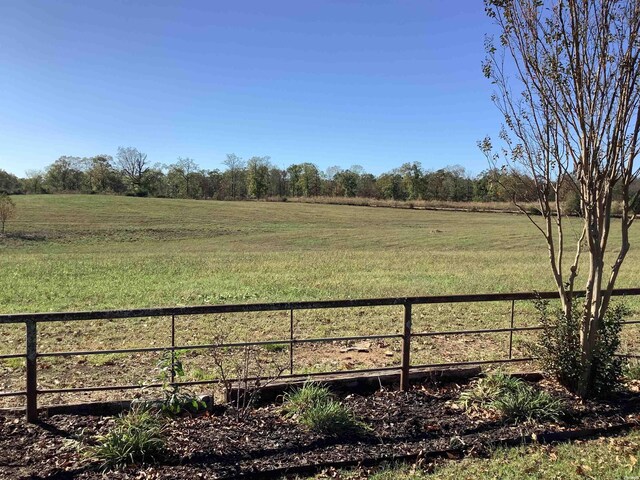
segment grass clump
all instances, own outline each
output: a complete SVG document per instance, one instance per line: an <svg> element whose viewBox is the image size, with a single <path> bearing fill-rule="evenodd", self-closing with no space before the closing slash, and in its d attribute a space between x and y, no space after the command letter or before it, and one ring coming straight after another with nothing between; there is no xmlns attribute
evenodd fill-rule
<svg viewBox="0 0 640 480"><path fill-rule="evenodd" d="M326 435L337 436L352 433L360 433L367 428L362 422L358 421L350 409L334 398L327 387L311 382L305 382L302 388L285 394L284 401L284 411L287 416L295 418L303 425L315 432Z"/></svg>
<svg viewBox="0 0 640 480"><path fill-rule="evenodd" d="M326 386L316 383L307 381L301 388L285 393L284 398L284 410L286 415L290 417L297 416L316 405L325 403L332 399L332 395Z"/></svg>
<svg viewBox="0 0 640 480"><path fill-rule="evenodd" d="M460 401L464 409L479 408L493 410L501 414L504 418L515 422L524 421L558 421L564 413L564 405L562 401L557 399L545 392L538 390L521 380L500 372L496 372L476 382L472 388L461 394Z"/></svg>
<svg viewBox="0 0 640 480"><path fill-rule="evenodd" d="M101 468L105 470L122 468L131 464L153 463L161 459L165 454L165 425L159 415L148 410L134 409L126 414L118 417L113 428L106 434L98 437L96 445L87 450L88 456L100 462Z"/></svg>
<svg viewBox="0 0 640 480"><path fill-rule="evenodd" d="M349 433L355 433L361 431L363 426L355 417L351 411L340 402L334 399L331 399L325 402L315 404L305 410L299 415L299 422L315 432L327 435L336 436Z"/></svg>

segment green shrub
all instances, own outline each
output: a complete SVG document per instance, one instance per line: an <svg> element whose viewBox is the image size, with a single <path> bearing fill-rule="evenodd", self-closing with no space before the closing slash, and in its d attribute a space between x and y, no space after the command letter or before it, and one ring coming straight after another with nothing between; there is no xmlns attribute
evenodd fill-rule
<svg viewBox="0 0 640 480"><path fill-rule="evenodd" d="M130 464L156 462L165 455L165 426L160 417L148 410L134 409L117 419L114 426L108 433L97 438L97 444L88 450L89 456L99 461L103 469L110 469L121 468Z"/></svg>
<svg viewBox="0 0 640 480"><path fill-rule="evenodd" d="M537 301L535 305L539 313L540 322L543 328L539 341L532 348L534 354L538 357L545 372L553 376L564 386L572 392L576 392L584 369L580 352L580 335L582 315L576 308L569 318L559 309L550 312L546 301ZM605 396L620 387L625 359L615 356L620 344L620 333L624 316L630 312L624 304L617 304L609 307L602 322L594 352L592 383L588 388L589 395L598 397Z"/></svg>
<svg viewBox="0 0 640 480"><path fill-rule="evenodd" d="M583 214L582 213L579 193L572 189L567 195L564 200L563 205L564 213L571 215L579 216Z"/></svg>
<svg viewBox="0 0 640 480"><path fill-rule="evenodd" d="M610 214L613 215L621 215L623 212L623 205L621 201L613 201L611 204Z"/></svg>

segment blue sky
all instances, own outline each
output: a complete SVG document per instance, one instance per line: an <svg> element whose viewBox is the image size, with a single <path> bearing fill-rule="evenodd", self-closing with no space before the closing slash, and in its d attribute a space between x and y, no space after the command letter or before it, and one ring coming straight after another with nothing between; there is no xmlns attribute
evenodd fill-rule
<svg viewBox="0 0 640 480"><path fill-rule="evenodd" d="M43 168L62 155L89 156L101 153L114 155L118 146L134 146L147 153L152 162L173 163L178 156L193 158L203 168L221 168L226 152L242 156L269 155L278 166L308 161L321 167L360 165L376 175L409 161L420 161L428 170L459 163L475 174L488 167L475 142L499 130L500 118L490 99L492 88L481 72L484 35L493 29L480 0L244 1L132 1L0 0L0 168L22 176L27 169Z"/></svg>

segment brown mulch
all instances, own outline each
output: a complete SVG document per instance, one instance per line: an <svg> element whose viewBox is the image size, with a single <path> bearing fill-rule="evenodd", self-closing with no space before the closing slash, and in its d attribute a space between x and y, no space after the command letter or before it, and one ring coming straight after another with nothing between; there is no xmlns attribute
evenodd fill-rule
<svg viewBox="0 0 640 480"><path fill-rule="evenodd" d="M292 420L284 418L278 405L249 410L243 418L238 418L238 412L228 409L219 415L207 414L195 417L182 417L170 421L168 439L169 452L165 461L157 465L133 466L123 471L103 473L78 450L78 441L90 444L95 435L107 432L113 421L113 417L59 415L44 418L40 424L28 425L18 414L0 414L0 478L100 479L151 478L174 479L211 478L232 478L276 469L297 468L307 465L366 461L374 458L383 459L439 451L457 451L481 456L491 445L507 439L526 438L546 432L569 432L583 429L606 428L627 423L640 423L640 392L627 391L606 402L598 401L579 402L550 383L540 382L539 387L563 395L570 406L570 414L560 423L518 424L505 422L496 416L485 412L465 413L455 404L464 386L456 384L417 386L411 392L381 391L368 396L350 395L342 400L372 430L364 435L333 438L312 433Z"/></svg>

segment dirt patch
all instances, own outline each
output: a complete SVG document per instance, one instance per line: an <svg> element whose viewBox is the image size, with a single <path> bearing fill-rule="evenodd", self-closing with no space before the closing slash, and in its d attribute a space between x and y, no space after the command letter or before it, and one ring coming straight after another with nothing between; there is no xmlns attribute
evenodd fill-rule
<svg viewBox="0 0 640 480"><path fill-rule="evenodd" d="M292 420L283 417L280 406L273 405L249 411L244 418L239 418L231 408L219 415L206 414L198 417L185 417L172 420L169 425L169 454L164 462L156 465L135 467L119 472L110 472L107 478L231 478L235 476L322 463L358 462L373 458L390 458L401 455L418 455L422 452L456 450L469 454L482 455L490 445L505 439L528 438L548 432L569 432L592 428L602 428L631 423L640 424L640 394L637 388L624 392L607 402L597 401L580 402L552 383L541 382L538 387L562 396L569 406L569 414L559 423L508 423L491 414L468 415L455 403L464 386L456 383L421 385L408 392L382 391L367 396L349 395L342 400L369 429L365 434L335 438L312 433ZM64 478L95 479L105 477L77 451L77 439L90 443L95 435L106 432L113 421L112 417L58 415L47 418L39 425L26 425L20 416L6 415L0 418L0 478Z"/></svg>

